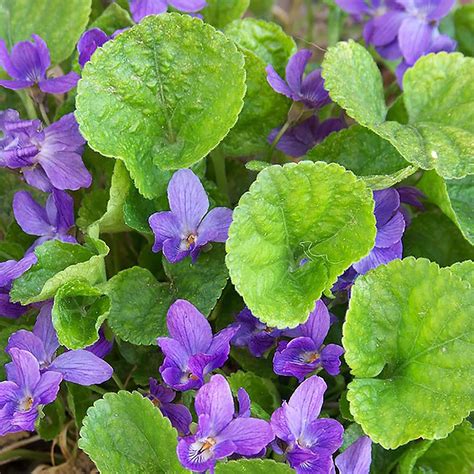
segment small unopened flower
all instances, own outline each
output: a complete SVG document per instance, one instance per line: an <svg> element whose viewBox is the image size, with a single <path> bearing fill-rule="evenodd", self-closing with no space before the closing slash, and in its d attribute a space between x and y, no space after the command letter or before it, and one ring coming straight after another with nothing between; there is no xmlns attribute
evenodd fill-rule
<svg viewBox="0 0 474 474"><path fill-rule="evenodd" d="M28 184L48 193L54 188L65 190L77 190L83 187L89 187L92 179L82 160L82 154L85 141L79 132L78 125L73 114L68 114L43 130L39 120L21 120L17 111L9 109L0 113L0 130L4 135L0 142L0 167L20 170Z"/></svg>
<svg viewBox="0 0 474 474"><path fill-rule="evenodd" d="M113 370L111 366L92 352L84 349L66 351L56 357L59 344L55 330L52 323L51 316L52 302L47 302L43 306L37 318L33 331L19 330L11 335L5 351L9 353L16 349L30 352L37 361L42 373L51 371L61 373L64 380L85 386L103 383L112 377ZM6 364L7 371L10 364Z"/></svg>
<svg viewBox="0 0 474 474"><path fill-rule="evenodd" d="M4 79L0 80L0 85L6 88L16 90L28 88L37 85L42 92L55 94L66 93L76 86L79 76L74 72L55 78L47 78L46 73L51 64L48 47L43 39L37 35L32 34L33 41L22 41L13 46L11 53L9 53L4 40L0 38L0 65L8 74L13 79L9 80Z"/></svg>
<svg viewBox="0 0 474 474"><path fill-rule="evenodd" d="M54 401L57 395L62 378L61 374L53 371L41 374L38 362L30 352L17 348L12 348L10 352L12 363L6 365L7 381L0 382L0 436L21 431L34 431L39 408Z"/></svg>
<svg viewBox="0 0 474 474"><path fill-rule="evenodd" d="M330 324L330 315L325 305L322 300L318 300L306 323L299 326L296 330L298 337L288 342L284 341L280 342L273 360L273 368L276 374L296 377L300 382L306 376L317 369L322 367L331 375L335 375L339 374L341 361L339 359L345 350L340 346L335 344L322 345L329 330Z"/></svg>
<svg viewBox="0 0 474 474"><path fill-rule="evenodd" d="M327 387L323 379L315 375L303 382L295 391L288 402L283 402L282 407L278 408L271 417L271 424L278 441L274 445L274 449L281 454L285 455L289 464L298 474L317 473L330 473L333 468L332 454L342 445L344 431L342 426L337 420L326 418L318 419L323 402L323 395Z"/></svg>
<svg viewBox="0 0 474 474"><path fill-rule="evenodd" d="M210 242L225 242L228 237L228 230L232 220L232 210L224 207L216 207L209 212L209 201L206 193L198 177L190 169L183 169L174 173L168 185L168 199L171 211L158 212L149 217L149 224L155 235L154 252L163 251L164 256L171 262L175 263L191 255L193 263L197 258L201 249Z"/></svg>
<svg viewBox="0 0 474 474"><path fill-rule="evenodd" d="M321 75L321 69L316 69L303 78L305 69L312 55L310 50L303 49L294 54L290 59L286 67L285 75L286 81L281 78L271 64L266 67L267 76L267 80L271 87L277 92L288 97L294 101L303 102L308 108L315 109L323 107L331 102L328 92L324 88L324 81Z"/></svg>
<svg viewBox="0 0 474 474"><path fill-rule="evenodd" d="M149 378L150 391L147 397L151 400L153 404L159 408L163 415L169 418L173 427L177 430L180 435L188 435L190 431L189 428L192 421L192 417L190 412L187 407L182 404L172 403L176 396L176 392L173 390L158 383L157 379Z"/></svg>
<svg viewBox="0 0 474 474"><path fill-rule="evenodd" d="M335 459L335 463L338 470L339 474L369 474L370 470L371 462L372 440L367 436L361 436L340 454Z"/></svg>
<svg viewBox="0 0 474 474"><path fill-rule="evenodd" d="M72 198L66 192L54 189L47 199L45 207L42 206L34 200L30 193L26 191L20 191L15 194L13 201L13 210L16 221L25 233L39 237L32 246L32 249L48 240L59 240L66 242L75 243L76 239L68 233L74 225L74 203Z"/></svg>
<svg viewBox="0 0 474 474"><path fill-rule="evenodd" d="M164 364L160 367L160 372L166 384L176 390L182 391L200 388L204 383L204 377L214 370L224 365L228 357L230 349L230 341L237 331L238 327L228 327L213 336L211 326L207 320L192 304L185 300L178 300L168 309L167 320L167 325L170 337L158 337L157 342L165 356Z"/></svg>
<svg viewBox="0 0 474 474"><path fill-rule="evenodd" d="M165 13L168 9L168 7L172 7L180 11L187 13L194 13L199 11L204 8L207 4L205 0L129 0L130 9L133 19L136 23L140 22L145 16L154 15Z"/></svg>
<svg viewBox="0 0 474 474"><path fill-rule="evenodd" d="M268 422L247 416L238 416L235 412L234 402L229 385L225 378L220 375L214 375L197 393L195 401L195 408L198 419L197 431L195 435L183 438L179 441L177 449L178 458L184 467L194 472L203 472L209 470L213 472L215 464L219 460L235 454L245 456L254 456L259 453L274 439L274 435Z"/></svg>

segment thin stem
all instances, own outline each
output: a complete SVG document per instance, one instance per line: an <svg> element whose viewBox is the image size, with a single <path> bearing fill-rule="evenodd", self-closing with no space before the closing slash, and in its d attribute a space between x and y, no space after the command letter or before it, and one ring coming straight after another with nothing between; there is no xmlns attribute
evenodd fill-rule
<svg viewBox="0 0 474 474"><path fill-rule="evenodd" d="M0 454L0 465L5 464L13 460L20 459L18 458L36 460L48 462L50 461L50 453L23 449L17 449ZM56 455L57 460L61 461L63 460L62 456Z"/></svg>
<svg viewBox="0 0 474 474"><path fill-rule="evenodd" d="M112 376L112 378L116 384L119 389L121 390L125 390L125 387L117 375L114 373Z"/></svg>
<svg viewBox="0 0 474 474"><path fill-rule="evenodd" d="M282 137L286 131L287 131L290 126L290 122L291 121L287 120L276 136L274 140L272 141L268 155L266 161L271 162L275 148Z"/></svg>
<svg viewBox="0 0 474 474"><path fill-rule="evenodd" d="M88 386L89 389L101 395L106 395L104 394L108 393L106 390L101 388L96 385L92 385Z"/></svg>
<svg viewBox="0 0 474 474"><path fill-rule="evenodd" d="M30 437L11 444L0 450L0 455L5 453L5 452L14 450L18 448L22 447L40 440L40 436L36 435Z"/></svg>
<svg viewBox="0 0 474 474"><path fill-rule="evenodd" d="M28 118L31 120L36 119L38 118L37 113L32 100L28 94L21 90L17 90L19 91L16 91L22 102L24 106L27 113Z"/></svg>
<svg viewBox="0 0 474 474"><path fill-rule="evenodd" d="M313 0L306 0L306 13L307 25L306 40L310 43L314 42L313 41L313 36L315 19L313 3Z"/></svg>
<svg viewBox="0 0 474 474"><path fill-rule="evenodd" d="M50 121L45 109L44 105L41 101L38 105L42 118L46 125L49 126L51 122Z"/></svg>
<svg viewBox="0 0 474 474"><path fill-rule="evenodd" d="M223 194L226 198L228 203L230 203L229 195L228 190L228 184L227 180L226 171L225 157L221 150L214 150L211 154L211 158L213 165L215 173L216 180L218 187Z"/></svg>

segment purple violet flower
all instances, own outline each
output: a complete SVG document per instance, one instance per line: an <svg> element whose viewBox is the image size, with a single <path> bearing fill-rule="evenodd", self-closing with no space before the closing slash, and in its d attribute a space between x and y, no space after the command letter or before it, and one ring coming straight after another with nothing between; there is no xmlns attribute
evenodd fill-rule
<svg viewBox="0 0 474 474"><path fill-rule="evenodd" d="M330 315L323 301L319 299L316 303L315 308L310 314L308 320L297 328L298 337L289 341L281 341L274 356L273 363L274 372L279 375L290 376L296 377L300 382L309 374L321 367L325 369L329 374L334 376L339 374L341 361L339 359L345 350L340 346L335 344L322 345L329 330L330 324Z"/></svg>
<svg viewBox="0 0 474 474"><path fill-rule="evenodd" d="M176 429L181 436L190 434L189 427L192 421L192 417L190 412L187 407L182 404L170 403L176 398L176 391L159 384L157 380L153 378L149 378L150 392L147 396L152 402L156 406L158 407L164 416L169 418L173 427Z"/></svg>
<svg viewBox="0 0 474 474"><path fill-rule="evenodd" d="M32 235L39 236L29 251L48 240L60 240L64 242L77 243L76 239L68 233L74 225L74 203L72 197L63 191L53 189L46 202L45 207L42 206L35 201L29 192L25 191L18 191L15 195L13 201L13 210L15 218L18 224L25 233Z"/></svg>
<svg viewBox="0 0 474 474"><path fill-rule="evenodd" d="M207 4L205 0L129 0L130 9L134 22L139 23L145 16L161 14L166 12L169 6L186 13L194 13L199 11L204 8Z"/></svg>
<svg viewBox="0 0 474 474"><path fill-rule="evenodd" d="M239 328L232 339L231 344L237 347L248 347L249 352L256 357L262 357L276 342L278 338L284 331L274 328L270 328L255 317L248 308L244 308L237 316L236 319L237 323L232 324L231 327L237 327Z"/></svg>
<svg viewBox="0 0 474 474"><path fill-rule="evenodd" d="M203 472L208 470L212 473L217 460L236 454L246 456L253 456L261 452L274 438L270 424L266 421L245 416L239 416L235 414L234 400L228 383L222 375L214 375L198 392L195 399L195 408L198 418L198 426L196 434L191 436L180 439L177 449L178 458L184 467L195 472Z"/></svg>
<svg viewBox="0 0 474 474"><path fill-rule="evenodd" d="M359 438L334 459L337 469L338 467L339 474L368 474L370 473L372 441L368 436L363 436Z"/></svg>
<svg viewBox="0 0 474 474"><path fill-rule="evenodd" d="M276 146L277 149L292 157L300 157L304 155L316 145L324 140L329 135L333 132L336 132L346 127L344 120L339 118L331 118L320 122L316 116L311 117L289 129L282 135ZM268 137L268 142L272 144L282 127L279 127L272 130Z"/></svg>
<svg viewBox="0 0 474 474"><path fill-rule="evenodd" d="M294 54L290 59L286 67L285 74L286 81L281 78L271 64L266 67L267 76L267 80L270 85L276 92L286 96L295 101L302 102L309 108L314 109L318 109L331 102L328 92L324 88L324 81L321 75L321 69L316 69L303 78L305 69L312 55L311 50L303 49Z"/></svg>
<svg viewBox="0 0 474 474"><path fill-rule="evenodd" d="M13 281L18 278L36 263L37 259L34 253L28 253L21 259L19 261L11 260L0 262L0 316L8 318L15 319L21 316L29 310L29 306L23 306L18 303L11 303L9 294Z"/></svg>
<svg viewBox="0 0 474 474"><path fill-rule="evenodd" d="M279 453L285 455L290 465L298 474L319 473L330 473L333 465L332 455L342 445L343 437L343 427L337 420L327 418L317 419L323 403L323 395L327 387L323 379L315 375L306 380L295 390L288 403L284 402L273 414L271 418L271 425L278 440L274 444L274 449Z"/></svg>
<svg viewBox="0 0 474 474"><path fill-rule="evenodd" d="M396 189L391 188L372 192L376 206L374 212L376 219L376 225L377 229L375 245L368 255L353 265L358 274L363 274L380 265L385 264L393 260L402 258L402 238L406 225L403 214L400 210L400 197Z"/></svg>
<svg viewBox="0 0 474 474"><path fill-rule="evenodd" d="M73 114L68 114L42 131L40 120L28 121L21 120L17 111L10 109L0 112L0 131L4 133L4 138L0 140L0 167L15 169L20 169L27 183L45 192L50 192L54 188L62 190L77 190L83 187L89 187L92 180L91 176L85 167L81 157L85 141L79 132L78 125Z"/></svg>
<svg viewBox="0 0 474 474"><path fill-rule="evenodd" d="M149 223L155 235L154 252L163 251L164 256L172 263L178 263L190 254L194 263L201 249L210 242L226 242L228 235L228 230L232 220L232 210L224 207L217 207L208 212L209 204L207 195L198 177L190 169L182 169L175 172L168 185L168 199L171 211L158 212L149 217Z"/></svg>
<svg viewBox="0 0 474 474"><path fill-rule="evenodd" d="M0 436L25 430L34 431L39 408L54 401L57 395L62 378L61 373L53 372L41 373L38 362L32 354L14 347L10 352L13 362L11 363L12 367L7 373L8 377L7 381L0 382Z"/></svg>
<svg viewBox="0 0 474 474"><path fill-rule="evenodd" d="M109 36L99 28L93 28L83 33L77 45L78 55L78 61L82 69L88 61L90 61L93 54L98 48L103 46L107 42L117 37L117 36L128 28L119 29Z"/></svg>
<svg viewBox="0 0 474 474"><path fill-rule="evenodd" d="M90 385L103 383L112 377L113 370L110 365L88 350L73 350L67 351L58 356L55 355L59 345L56 333L52 323L51 316L52 302L47 302L41 309L32 332L24 330L19 330L10 336L6 349L9 354L14 349L19 349L30 352L37 360L42 373L51 371L61 373L64 380L81 385ZM10 364L6 364L7 374L15 368Z"/></svg>
<svg viewBox="0 0 474 474"><path fill-rule="evenodd" d="M108 340L105 336L103 329L101 328L99 331L99 339L93 344L83 349L90 352L101 359L103 359L112 351L113 347L113 340Z"/></svg>
<svg viewBox="0 0 474 474"><path fill-rule="evenodd" d="M52 78L47 78L46 72L51 63L48 47L43 39L37 35L32 34L33 42L25 41L20 42L13 46L10 55L3 39L0 39L0 66L8 73L12 80L0 80L0 85L6 88L16 90L28 88L37 85L41 91L46 93L59 94L66 93L76 86L79 77L74 71L60 77Z"/></svg>
<svg viewBox="0 0 474 474"><path fill-rule="evenodd" d="M170 337L158 337L157 342L165 356L164 362L160 368L160 372L166 384L176 390L181 391L200 388L204 383L204 377L211 372L224 364L228 357L230 350L230 341L237 331L238 327L228 327L213 336L211 326L207 320L192 304L185 300L178 300L169 307L167 315L167 325Z"/></svg>

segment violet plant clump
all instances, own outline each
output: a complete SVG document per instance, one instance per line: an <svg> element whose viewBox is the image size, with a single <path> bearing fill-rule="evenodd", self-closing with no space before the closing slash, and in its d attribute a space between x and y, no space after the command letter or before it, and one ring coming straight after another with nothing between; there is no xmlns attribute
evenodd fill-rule
<svg viewBox="0 0 474 474"><path fill-rule="evenodd" d="M268 473L331 474L474 473L472 413L474 273L473 192L474 12L471 4L449 0L338 0L327 2L218 0L0 1L0 307L0 464L9 472L60 472L257 474Z"/></svg>

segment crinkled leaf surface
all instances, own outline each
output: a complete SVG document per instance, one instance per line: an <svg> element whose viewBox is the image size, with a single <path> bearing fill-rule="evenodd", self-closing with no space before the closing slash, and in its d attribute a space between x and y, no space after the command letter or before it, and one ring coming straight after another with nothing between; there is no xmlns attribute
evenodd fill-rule
<svg viewBox="0 0 474 474"><path fill-rule="evenodd" d="M146 197L153 197L169 177L168 169L177 169L196 163L217 145L235 123L242 107L245 90L245 74L243 57L232 42L211 26L198 19L185 15L172 13L164 15L151 16L98 49L83 71L83 77L78 86L77 109L76 115L82 132L92 147L104 155L122 159L141 193Z"/></svg>
<svg viewBox="0 0 474 474"><path fill-rule="evenodd" d="M349 385L348 398L352 415L373 441L392 449L418 438L437 439L445 437L473 409L474 391L472 384L465 383L473 376L474 356L471 348L474 341L474 322L472 315L474 296L471 287L448 269L440 269L438 265L423 259L406 258L383 265L358 278L353 288L343 332L343 344L346 351L345 358L355 378Z"/></svg>
<svg viewBox="0 0 474 474"><path fill-rule="evenodd" d="M451 272L463 280L469 283L474 288L474 262L470 260L467 260L462 262L458 262L454 264L450 267Z"/></svg>
<svg viewBox="0 0 474 474"><path fill-rule="evenodd" d="M166 320L166 315L173 298L169 285L165 283L159 283L149 271L140 267L135 267L121 271L107 282L104 290L111 300L111 307L108 317L108 322L113 331L123 340L139 345L151 345L156 343L156 337L167 335Z"/></svg>
<svg viewBox="0 0 474 474"><path fill-rule="evenodd" d="M20 277L15 280L10 294L12 301L19 302L23 305L46 300L53 297L60 286L71 280L82 279L94 284L102 280L105 276L104 258L110 250L102 240L90 239L88 244L84 246L76 244L66 243L56 240L46 242L34 250L39 261Z"/></svg>
<svg viewBox="0 0 474 474"><path fill-rule="evenodd" d="M325 84L333 100L345 109L347 113L362 125L370 129L390 142L408 162L425 169L436 169L439 174L446 178L460 178L474 172L474 108L472 104L474 100L474 85L471 79L474 73L474 59L464 57L458 53L448 53L430 54L419 59L414 67L408 70L404 77L404 102L409 118L408 125L403 125L394 121L385 121L387 112L384 100L381 75L369 52L353 41L339 43L328 51L322 65Z"/></svg>
<svg viewBox="0 0 474 474"><path fill-rule="evenodd" d="M205 21L217 28L221 29L229 23L242 17L248 8L249 6L250 0L207 0L207 5L201 12Z"/></svg>
<svg viewBox="0 0 474 474"><path fill-rule="evenodd" d="M321 143L308 152L306 156L309 160L317 161L334 162L343 166L364 180L371 189L383 189L395 185L415 172L417 168L409 164L390 143L368 129L358 125L354 125L349 128L331 134Z"/></svg>
<svg viewBox="0 0 474 474"><path fill-rule="evenodd" d="M474 176L470 175L460 179L445 180L434 171L425 172L418 186L430 200L439 206L448 217L450 217L459 228L466 239L474 246L474 209L473 205L474 199Z"/></svg>
<svg viewBox="0 0 474 474"><path fill-rule="evenodd" d="M215 474L267 474L271 473L278 474L290 474L295 472L286 464L268 459L242 459L237 461L232 461L224 463L220 462L216 465Z"/></svg>
<svg viewBox="0 0 474 474"><path fill-rule="evenodd" d="M78 349L86 347L96 342L99 337L98 331L102 323L106 317L111 306L110 299L99 290L83 280L73 280L66 283L59 288L55 296L52 312L52 320L57 333L59 342L63 345L70 349Z"/></svg>
<svg viewBox="0 0 474 474"><path fill-rule="evenodd" d="M113 474L121 472L145 474L149 473L178 474L188 472L180 466L176 455L177 433L172 427L168 419L163 417L160 411L147 399L137 392L132 393L121 391L117 393L108 393L88 410L80 434L79 447L88 454L102 474Z"/></svg>
<svg viewBox="0 0 474 474"><path fill-rule="evenodd" d="M293 327L306 320L316 301L326 289L330 288L340 274L354 262L366 255L373 246L375 235L375 220L373 214L373 200L370 192L363 182L339 165L305 161L300 163L268 167L260 173L248 192L244 194L235 210L227 244L227 263L232 281L248 306L255 315L270 326ZM302 259L308 260L301 266Z"/></svg>
<svg viewBox="0 0 474 474"><path fill-rule="evenodd" d="M237 20L229 24L225 29L225 34L241 47L250 50L264 61L265 65L272 64L276 71L284 76L285 67L290 56L296 52L296 45L292 37L286 34L278 24L250 18L241 20Z"/></svg>
<svg viewBox="0 0 474 474"><path fill-rule="evenodd" d="M189 257L175 264L170 263L163 257L163 266L167 276L170 281L170 287L176 299L185 299L189 301L194 305L205 315L209 315L220 296L228 280L228 271L225 265L225 250L223 245L218 244L214 244L212 250L205 252L201 252L194 265Z"/></svg>
<svg viewBox="0 0 474 474"><path fill-rule="evenodd" d="M76 44L87 25L91 8L91 0L0 0L0 37L4 39L9 47L21 40L29 40L32 34L37 34L45 40L50 51L52 63L57 64L68 58L75 48Z"/></svg>
<svg viewBox="0 0 474 474"><path fill-rule="evenodd" d="M456 262L468 259L474 259L474 247L467 242L455 224L438 209L432 209L417 215L413 218L411 223L406 230L403 237L404 256L424 257L436 262L442 266L448 266Z"/></svg>
<svg viewBox="0 0 474 474"><path fill-rule="evenodd" d="M288 98L275 92L267 82L265 69L266 65L263 60L250 51L243 49L245 60L247 90L244 100L244 106L237 122L223 141L220 146L226 156L248 156L263 152L269 149L267 138L273 128L280 126L285 122L291 102Z"/></svg>

